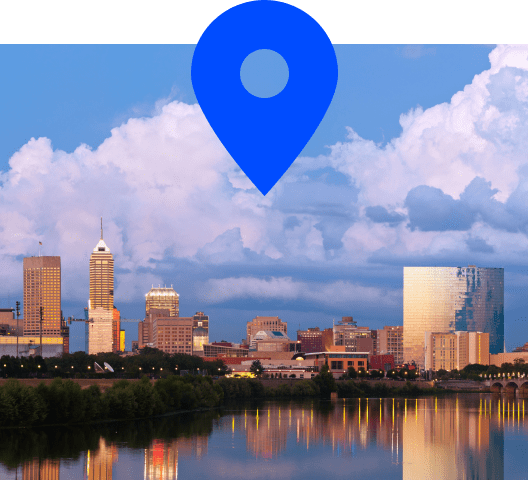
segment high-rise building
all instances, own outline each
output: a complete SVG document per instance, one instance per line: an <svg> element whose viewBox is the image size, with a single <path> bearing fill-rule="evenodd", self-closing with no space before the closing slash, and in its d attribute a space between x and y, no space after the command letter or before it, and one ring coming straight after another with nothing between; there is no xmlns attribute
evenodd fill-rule
<svg viewBox="0 0 528 480"><path fill-rule="evenodd" d="M146 312L145 317L148 317L151 308L160 309L169 309L169 316L174 317L179 317L179 295L171 286L170 288L164 287L152 287L150 291L145 295L146 299Z"/></svg>
<svg viewBox="0 0 528 480"><path fill-rule="evenodd" d="M114 307L114 263L113 256L103 239L103 229L101 224L101 238L91 254L90 261L90 300L89 309L95 309L100 307L105 310L112 311Z"/></svg>
<svg viewBox="0 0 528 480"><path fill-rule="evenodd" d="M24 324L23 331L24 335L61 336L61 265L59 256L43 256L41 257L27 257L23 259L23 288ZM41 312L42 307L42 322L40 317Z"/></svg>
<svg viewBox="0 0 528 480"><path fill-rule="evenodd" d="M377 353L380 355L394 355L394 364L399 365L403 364L403 326L384 326L385 328L377 330Z"/></svg>
<svg viewBox="0 0 528 480"><path fill-rule="evenodd" d="M89 354L94 354L113 351L113 341L114 337L113 333L114 285L114 263L113 256L103 239L102 218L101 220L101 237L93 251L90 258L90 295L88 311L89 319Z"/></svg>
<svg viewBox="0 0 528 480"><path fill-rule="evenodd" d="M468 331L489 333L489 342L490 354L504 352L504 268L481 268L474 266L466 267L404 267L403 313L404 321L403 335L404 355L404 363L414 362L421 367L425 367L425 332L450 333L457 331Z"/></svg>
<svg viewBox="0 0 528 480"><path fill-rule="evenodd" d="M251 344L253 336L260 331L275 331L282 332L287 334L287 323L282 321L279 317L256 316L251 322L247 322L247 335L246 340L248 345Z"/></svg>

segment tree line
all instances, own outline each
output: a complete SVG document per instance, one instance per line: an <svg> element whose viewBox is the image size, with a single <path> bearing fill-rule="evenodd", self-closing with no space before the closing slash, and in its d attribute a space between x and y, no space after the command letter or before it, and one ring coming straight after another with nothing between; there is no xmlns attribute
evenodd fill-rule
<svg viewBox="0 0 528 480"><path fill-rule="evenodd" d="M0 389L0 426L7 427L80 424L104 420L121 420L151 417L184 410L209 409L233 401L276 398L309 397L319 397L328 398L333 391L343 398L374 396L418 395L426 392L409 382L401 389L380 384L372 386L364 382L359 384L351 380L337 383L326 364L313 379L298 381L292 386L285 384L275 387L265 387L259 379L222 378L214 383L211 376L171 375L152 382L145 374L140 381L118 380L103 393L97 384L83 390L79 384L70 379L55 378L49 386L43 382L37 387L27 386L15 379L9 379Z"/></svg>
<svg viewBox="0 0 528 480"><path fill-rule="evenodd" d="M115 372L105 371L103 376L111 378L139 378L144 375L160 378L181 372L202 373L213 376L223 376L228 370L224 362L220 360L209 361L201 357L184 354L168 354L157 349L146 347L137 355L124 357L114 353L106 353L95 355L89 355L81 351L56 357L42 358L41 356L23 357L1 356L0 361L0 378L99 378L101 374L96 373L94 366L95 361L103 368L105 362L109 364Z"/></svg>

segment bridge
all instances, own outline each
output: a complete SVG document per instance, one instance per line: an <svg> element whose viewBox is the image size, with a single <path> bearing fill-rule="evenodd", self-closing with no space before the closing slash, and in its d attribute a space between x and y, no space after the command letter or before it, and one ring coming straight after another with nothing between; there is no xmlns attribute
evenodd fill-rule
<svg viewBox="0 0 528 480"><path fill-rule="evenodd" d="M517 378L513 377L511 378L503 378L489 379L484 381L483 385L489 387L492 393L498 393L517 394L528 397L528 377L523 377Z"/></svg>

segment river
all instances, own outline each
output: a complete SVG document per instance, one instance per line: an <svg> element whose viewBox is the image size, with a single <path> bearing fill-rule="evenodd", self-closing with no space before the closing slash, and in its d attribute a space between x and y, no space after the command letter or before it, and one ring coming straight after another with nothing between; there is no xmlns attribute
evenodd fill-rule
<svg viewBox="0 0 528 480"><path fill-rule="evenodd" d="M80 427L0 431L0 479L85 480L268 479L401 479L528 479L528 400L498 395L461 394L413 399L340 399L335 402L312 400L286 402L274 401L245 403L210 411L180 414L167 417L131 422L112 422Z"/></svg>

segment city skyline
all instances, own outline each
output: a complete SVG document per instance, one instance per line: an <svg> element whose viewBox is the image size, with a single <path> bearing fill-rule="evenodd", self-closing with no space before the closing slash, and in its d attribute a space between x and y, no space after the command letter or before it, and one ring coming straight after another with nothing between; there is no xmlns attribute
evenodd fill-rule
<svg viewBox="0 0 528 480"><path fill-rule="evenodd" d="M341 73L334 108L344 108L339 98L358 98L351 89L361 86L361 80L351 80L356 60L365 65L365 76L382 78L390 64L407 105L399 105L400 124L383 140L375 131L384 108L376 103L377 115L365 108L351 117L339 118L329 110L333 133L341 128L340 138L323 137L310 155L298 158L273 191L263 199L251 185L218 143L183 81L186 61L178 62L179 76L148 92L159 100L157 106L123 114L122 107L114 106L114 124L90 111L92 123L100 128L98 141L88 132L85 146L81 131L70 137L75 146L67 145L52 128L20 127L27 141L22 145L15 139L3 161L0 198L5 214L0 218L3 270L1 307L22 297L21 257L35 255L41 240L43 254L62 256L64 316L82 317L87 298L89 253L101 214L105 220L105 236L115 258L115 302L124 318L143 318L143 299L151 285L173 285L180 296L180 315L189 316L200 310L211 316L211 339L225 335L238 340L246 322L255 316L278 316L296 327L330 326L333 319L352 313L359 324L375 327L403 324L402 266L480 265L505 269L505 334L507 351L520 345L528 335L525 294L528 283L526 228L524 146L525 85L528 71L528 48L499 46L491 51L489 64L473 58L486 59L491 47L463 47L336 46ZM440 81L417 81L423 73L436 71L455 81L448 95ZM3 46L5 52L12 48L18 58L32 58L39 48ZM387 106L394 97L393 85L378 83L377 90ZM131 55L135 49L112 47L109 51ZM473 70L458 78L456 71L462 64ZM83 46L78 52L101 52L101 47ZM383 68L368 63L366 59L382 59ZM181 46L182 59L193 46ZM53 47L40 47L55 59ZM59 100L63 99L57 89L48 90ZM363 118L373 127L362 131ZM144 56L149 46L136 50Z"/></svg>

